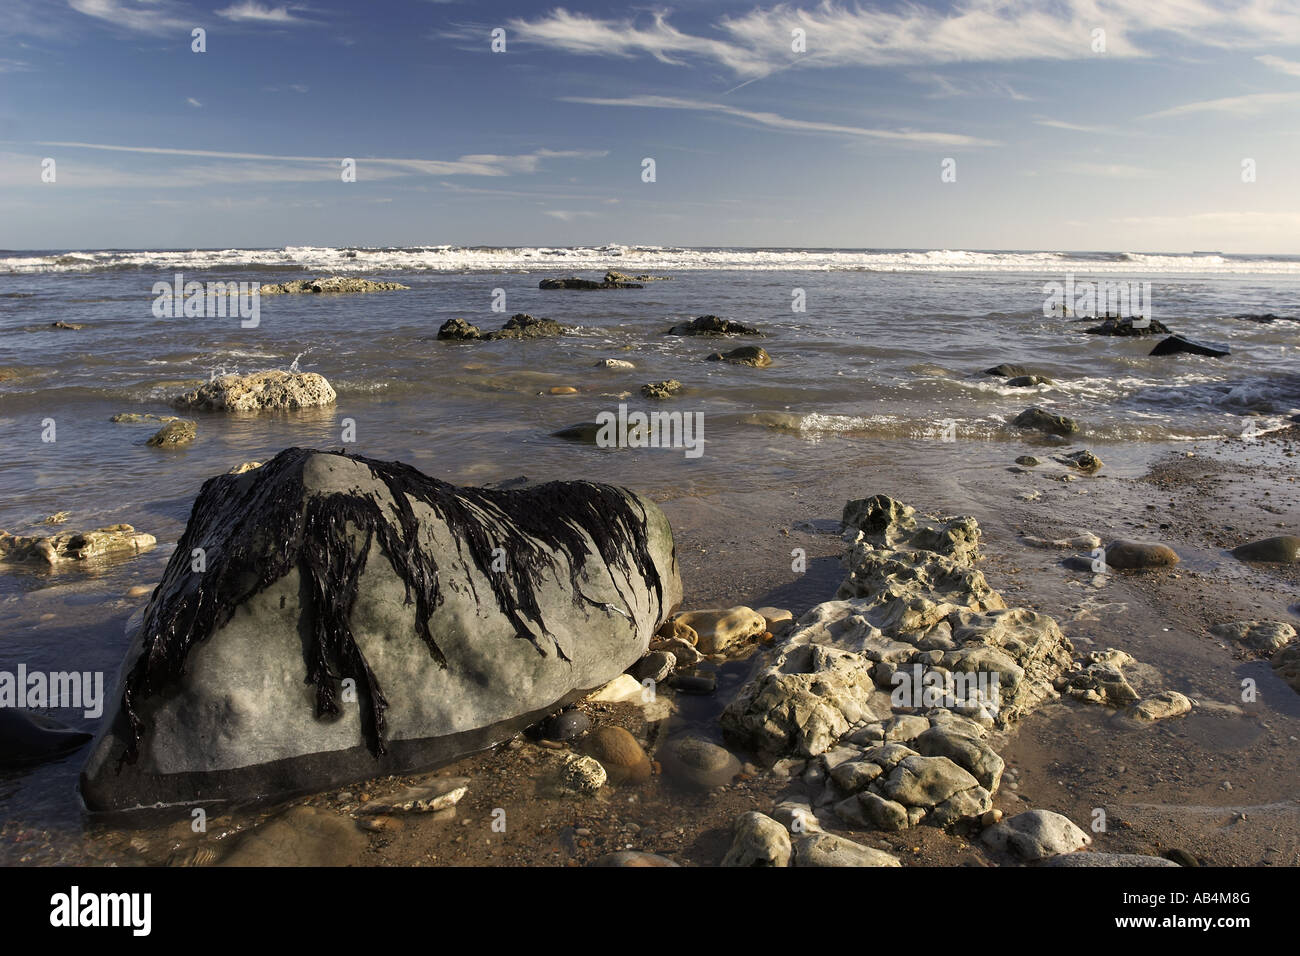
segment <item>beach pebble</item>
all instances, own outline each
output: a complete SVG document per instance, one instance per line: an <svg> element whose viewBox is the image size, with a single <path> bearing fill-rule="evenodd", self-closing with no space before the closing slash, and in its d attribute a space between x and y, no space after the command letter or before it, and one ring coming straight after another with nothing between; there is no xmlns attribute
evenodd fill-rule
<svg viewBox="0 0 1300 956"><path fill-rule="evenodd" d="M1128 570L1171 566L1179 563L1179 557L1171 548L1160 544L1117 539L1107 546L1105 553L1106 564L1113 568Z"/></svg>
<svg viewBox="0 0 1300 956"><path fill-rule="evenodd" d="M588 756L570 755L560 773L560 784L566 789L576 793L594 793L606 784L607 776L604 767L596 760Z"/></svg>
<svg viewBox="0 0 1300 956"><path fill-rule="evenodd" d="M676 782L691 789L708 790L729 784L741 769L741 762L726 749L706 740L695 737L683 737L669 742L658 754L666 774Z"/></svg>
<svg viewBox="0 0 1300 956"><path fill-rule="evenodd" d="M642 682L648 680L656 684L667 679L677 664L677 660L674 654L667 651L658 650L651 652L634 664L630 670L630 674Z"/></svg>
<svg viewBox="0 0 1300 956"><path fill-rule="evenodd" d="M590 728L591 724L590 718L581 710L569 709L553 716L546 721L543 727L543 732L546 738L553 741L565 741L574 739L580 736Z"/></svg>
<svg viewBox="0 0 1300 956"><path fill-rule="evenodd" d="M605 725L597 728L586 735L582 742L582 748L585 753L599 762L604 769L610 781L615 783L638 782L648 779L651 773L650 762L639 742L630 732L621 727Z"/></svg>
<svg viewBox="0 0 1300 956"><path fill-rule="evenodd" d="M596 362L594 366L610 369L635 369L634 363L630 361L610 358L606 358Z"/></svg>
<svg viewBox="0 0 1300 956"><path fill-rule="evenodd" d="M1231 554L1243 561L1279 563L1300 563L1300 537L1289 535L1281 535L1247 543L1232 549Z"/></svg>

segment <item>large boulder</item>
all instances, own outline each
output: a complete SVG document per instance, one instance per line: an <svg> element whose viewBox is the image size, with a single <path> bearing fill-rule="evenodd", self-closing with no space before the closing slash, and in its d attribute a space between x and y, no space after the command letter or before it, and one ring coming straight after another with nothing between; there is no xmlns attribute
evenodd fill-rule
<svg viewBox="0 0 1300 956"><path fill-rule="evenodd" d="M502 490L455 487L400 464L293 447L246 474L207 480L161 583L136 626L123 670L119 709L103 730L82 773L81 790L89 810L216 803L313 790L385 774L421 771L492 745L612 679L644 655L651 637L682 598L672 534L664 514L651 502L617 487L584 482L559 482Z"/></svg>

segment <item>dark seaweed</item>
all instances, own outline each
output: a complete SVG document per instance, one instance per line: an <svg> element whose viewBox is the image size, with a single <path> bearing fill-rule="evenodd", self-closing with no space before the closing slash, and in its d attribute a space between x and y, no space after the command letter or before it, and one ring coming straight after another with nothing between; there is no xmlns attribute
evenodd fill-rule
<svg viewBox="0 0 1300 956"><path fill-rule="evenodd" d="M565 656L542 619L536 593L547 573L559 574L559 555L567 560L574 601L600 606L582 593L580 579L594 543L613 585L627 604L613 571L640 575L656 593L659 616L663 614L663 583L649 551L645 511L635 500L612 486L583 482L557 482L516 490L460 488L430 477L405 464L338 454L366 465L391 493L391 505L360 492L305 495L301 477L304 462L318 451L290 447L247 477L219 476L205 481L157 594L166 598L150 602L143 624L144 647L125 679L122 707L130 731L122 761L134 763L145 730L137 706L181 679L189 650L227 624L237 607L296 568L304 581L302 617L308 683L316 687L316 716L339 714L337 683L350 676L361 694L363 733L372 754L384 754L385 711L389 705L351 632L350 619L371 544L376 540L406 586L406 604L416 604L415 625L432 658L444 669L448 664L429 628L430 617L443 600L437 557L419 545L419 522L411 506L412 498L428 506L449 527L462 562L471 563L489 580L497 607L543 656L548 653L544 635L556 653ZM191 553L203 547L207 566L202 573L190 571ZM505 572L492 571L494 548L504 548ZM200 576L197 585L175 584L192 573Z"/></svg>

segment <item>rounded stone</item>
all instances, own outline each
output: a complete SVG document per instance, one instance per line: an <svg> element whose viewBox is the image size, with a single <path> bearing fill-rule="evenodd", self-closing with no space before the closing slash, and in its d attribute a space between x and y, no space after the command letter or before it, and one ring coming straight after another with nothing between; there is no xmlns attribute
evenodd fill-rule
<svg viewBox="0 0 1300 956"><path fill-rule="evenodd" d="M703 739L694 737L684 737L668 743L661 755L665 773L678 783L691 789L708 790L729 784L741 768L740 760L724 748Z"/></svg>
<svg viewBox="0 0 1300 956"><path fill-rule="evenodd" d="M590 757L598 761L612 782L638 782L647 779L651 772L651 764L640 744L630 732L621 727L604 725L590 732L583 740L583 750Z"/></svg>

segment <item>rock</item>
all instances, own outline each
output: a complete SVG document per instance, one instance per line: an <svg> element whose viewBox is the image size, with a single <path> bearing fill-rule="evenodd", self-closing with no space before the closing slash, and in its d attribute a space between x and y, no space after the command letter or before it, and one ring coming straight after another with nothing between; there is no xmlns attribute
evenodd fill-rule
<svg viewBox="0 0 1300 956"><path fill-rule="evenodd" d="M684 737L670 742L658 753L666 775L690 789L709 790L730 784L741 768L740 760L724 748L698 737Z"/></svg>
<svg viewBox="0 0 1300 956"><path fill-rule="evenodd" d="M691 667L703 660L703 657L693 644L687 643L683 638L674 638L667 640L655 637L650 644L652 651L662 651L673 657L673 667Z"/></svg>
<svg viewBox="0 0 1300 956"><path fill-rule="evenodd" d="M1101 547L1102 542L1100 538L1090 533L1084 533L1070 538L1056 539L1049 539L1026 535L1021 539L1025 544L1035 548L1069 550L1078 550L1091 551ZM1087 569L1091 569L1090 562Z"/></svg>
<svg viewBox="0 0 1300 956"><path fill-rule="evenodd" d="M999 787L1004 767L1004 760L984 741L967 736L951 726L936 726L927 730L912 741L912 745L921 755L946 757L971 774L989 793L994 793Z"/></svg>
<svg viewBox="0 0 1300 956"><path fill-rule="evenodd" d="M1082 330L1087 334L1128 337L1137 336L1146 336L1158 334L1170 334L1170 329L1155 319L1143 320L1137 317L1127 317L1125 318L1106 318L1101 324Z"/></svg>
<svg viewBox="0 0 1300 956"><path fill-rule="evenodd" d="M679 336L749 335L759 336L763 334L758 329L712 315L703 315L690 322L673 326L664 334Z"/></svg>
<svg viewBox="0 0 1300 956"><path fill-rule="evenodd" d="M1057 462L1076 468L1085 473L1090 475L1100 471L1104 463L1094 454L1086 449L1077 452L1055 457Z"/></svg>
<svg viewBox="0 0 1300 956"><path fill-rule="evenodd" d="M995 808L986 812L981 818L981 825L985 827L993 826L1002 820L1003 816L1003 811Z"/></svg>
<svg viewBox="0 0 1300 956"><path fill-rule="evenodd" d="M650 637L682 597L670 529L658 506L621 489L584 482L555 482L511 490L461 488L428 478L408 466L334 453L289 448L253 472L207 480L158 589L134 631L124 667L122 702L82 773L81 792L90 810L121 810L202 800L206 804L320 789L387 774L419 772L493 745L616 677L645 653ZM191 550L203 544L207 569L193 572ZM493 570L497 548L504 548L506 571ZM355 681L355 699L341 695L344 678Z"/></svg>
<svg viewBox="0 0 1300 956"><path fill-rule="evenodd" d="M1045 810L1029 810L1011 817L983 831L980 838L985 844L997 850L1011 853L1025 860L1036 861L1078 850L1092 843L1092 838L1063 815Z"/></svg>
<svg viewBox="0 0 1300 956"><path fill-rule="evenodd" d="M794 845L794 865L805 867L898 867L902 864L897 858L883 851L859 845L841 837L823 833L811 833L797 840Z"/></svg>
<svg viewBox="0 0 1300 956"><path fill-rule="evenodd" d="M1041 460L1033 456L1020 456L1015 459L1015 463L1027 467L1035 467L1041 464Z"/></svg>
<svg viewBox="0 0 1300 956"><path fill-rule="evenodd" d="M173 404L182 408L211 411L242 411L295 409L335 404L336 393L323 376L316 373L294 373L282 371L267 371L242 375L227 375L216 378L197 389L174 398Z"/></svg>
<svg viewBox="0 0 1300 956"><path fill-rule="evenodd" d="M119 524L84 532L63 532L47 536L15 536L0 530L0 562L43 561L52 566L72 561L88 561L132 556L152 548L156 543L154 536L136 531L131 525Z"/></svg>
<svg viewBox="0 0 1300 956"><path fill-rule="evenodd" d="M855 793L862 791L883 772L881 766L866 760L849 760L832 767L830 773L831 778L839 789L844 792Z"/></svg>
<svg viewBox="0 0 1300 956"><path fill-rule="evenodd" d="M1300 563L1300 537L1289 535L1283 535L1268 538L1241 545L1233 549L1230 553L1241 561L1254 562L1287 563L1293 564Z"/></svg>
<svg viewBox="0 0 1300 956"><path fill-rule="evenodd" d="M645 781L651 774L651 764L641 745L631 733L622 727L606 725L595 728L582 739L582 748L585 753L599 762L612 783L633 783Z"/></svg>
<svg viewBox="0 0 1300 956"><path fill-rule="evenodd" d="M605 767L592 757L570 754L567 758L560 772L559 783L564 789L581 794L593 794L606 784L607 776Z"/></svg>
<svg viewBox="0 0 1300 956"><path fill-rule="evenodd" d="M1278 677L1287 683L1295 692L1300 693L1300 644L1291 644L1281 649L1274 654L1270 662Z"/></svg>
<svg viewBox="0 0 1300 956"><path fill-rule="evenodd" d="M1088 852L1072 852L1050 857L1038 864L1045 867L1115 867L1122 868L1145 867L1178 867L1177 863L1160 857L1132 854Z"/></svg>
<svg viewBox="0 0 1300 956"><path fill-rule="evenodd" d="M435 813L455 806L468 792L469 778L461 777L436 778L433 782L422 786L407 787L390 796L368 802L361 812L368 814L378 814L406 812Z"/></svg>
<svg viewBox="0 0 1300 956"><path fill-rule="evenodd" d="M263 463L258 461L246 461L236 466L227 472L228 475L241 475L261 467Z"/></svg>
<svg viewBox="0 0 1300 956"><path fill-rule="evenodd" d="M778 822L763 814L751 811L740 815L733 823L733 842L722 862L724 867L784 867L790 864L792 853L791 842L787 830Z"/></svg>
<svg viewBox="0 0 1300 956"><path fill-rule="evenodd" d="M895 801L886 799L871 791L863 791L835 806L835 812L840 818L864 827L889 832L897 832L908 828L911 824L906 807Z"/></svg>
<svg viewBox="0 0 1300 956"><path fill-rule="evenodd" d="M656 684L663 682L670 676L677 664L677 659L673 653L665 651L652 651L634 665L630 672L644 687L644 682L648 680Z"/></svg>
<svg viewBox="0 0 1300 956"><path fill-rule="evenodd" d="M1252 648L1272 654L1293 640L1297 634L1295 628L1287 622L1273 621L1250 620L1222 624L1212 627L1210 632L1218 637L1243 643Z"/></svg>
<svg viewBox="0 0 1300 956"><path fill-rule="evenodd" d="M133 424L151 422L157 422L164 423L178 421L179 419L175 416L160 416L149 413L120 413L114 415L110 418L110 422L117 423Z"/></svg>
<svg viewBox="0 0 1300 956"><path fill-rule="evenodd" d="M1158 343L1149 354L1155 356L1185 353L1213 357L1223 357L1230 354L1230 348L1209 345L1196 342L1179 335L1173 335Z"/></svg>
<svg viewBox="0 0 1300 956"><path fill-rule="evenodd" d="M638 283L623 281L598 281L571 277L542 279L539 283L539 289L548 290L562 289L577 290L622 289L631 289L644 288Z"/></svg>
<svg viewBox="0 0 1300 956"><path fill-rule="evenodd" d="M1126 540L1116 540L1105 548L1105 563L1110 567L1123 570L1132 570L1172 566L1179 563L1179 556L1170 548L1164 545Z"/></svg>
<svg viewBox="0 0 1300 956"><path fill-rule="evenodd" d="M1135 661L1125 652L1111 648L1103 652L1091 652L1081 669L1070 675L1066 684L1066 690L1071 697L1090 703L1098 703L1114 706L1124 706L1135 702L1140 698L1121 671L1123 667Z"/></svg>
<svg viewBox="0 0 1300 956"><path fill-rule="evenodd" d="M441 325L435 337L439 340L464 341L476 341L484 339L484 333L476 326L459 317L448 320Z"/></svg>
<svg viewBox="0 0 1300 956"><path fill-rule="evenodd" d="M58 320L50 324L52 328L63 330L82 330L86 327L84 324L67 322L62 320Z"/></svg>
<svg viewBox="0 0 1300 956"><path fill-rule="evenodd" d="M610 283L623 282L630 282L667 281L672 277L663 277L646 274L640 274L633 276L628 276L620 272L613 270L608 270L605 275L605 281Z"/></svg>
<svg viewBox="0 0 1300 956"><path fill-rule="evenodd" d="M146 445L153 447L178 447L189 444L195 439L197 434L196 425L193 421L178 419L167 424L147 440Z"/></svg>
<svg viewBox="0 0 1300 956"><path fill-rule="evenodd" d="M793 623L793 615L791 611L786 609L767 606L755 609L757 614L763 616L767 626L767 630L775 633L776 627L782 623L788 621Z"/></svg>
<svg viewBox="0 0 1300 956"><path fill-rule="evenodd" d="M669 686L678 692L696 695L706 695L714 693L717 685L716 677L709 675L692 675L676 674L669 679Z"/></svg>
<svg viewBox="0 0 1300 956"><path fill-rule="evenodd" d="M805 800L788 799L777 803L770 816L796 836L809 833L821 832L821 826L810 804Z"/></svg>
<svg viewBox="0 0 1300 956"><path fill-rule="evenodd" d="M885 742L907 742L912 740L929 729L930 723L927 718L916 715L900 715L885 721L882 728Z"/></svg>
<svg viewBox="0 0 1300 956"><path fill-rule="evenodd" d="M152 593L154 589L152 586L144 585L131 586L127 591L125 595L129 598L136 598L146 596Z"/></svg>
<svg viewBox="0 0 1300 956"><path fill-rule="evenodd" d="M1020 375L1008 379L1005 383L1008 387L1023 388L1036 387L1042 385L1051 385L1055 383L1047 377L1036 375Z"/></svg>
<svg viewBox="0 0 1300 956"><path fill-rule="evenodd" d="M715 352L705 357L709 361L720 361L757 368L767 368L773 363L769 354L759 346L744 346L725 353Z"/></svg>
<svg viewBox="0 0 1300 956"><path fill-rule="evenodd" d="M1020 413L1012 422L1014 426L1027 429L1032 429L1055 435L1069 435L1079 432L1079 427L1076 421L1066 417L1052 414L1038 407L1032 407Z"/></svg>
<svg viewBox="0 0 1300 956"><path fill-rule="evenodd" d="M606 854L598 859L593 865L600 867L680 867L677 863L663 856L642 851L629 851L625 850Z"/></svg>
<svg viewBox="0 0 1300 956"><path fill-rule="evenodd" d="M995 376L1009 378L1015 378L1033 375L1034 373L1026 367L1020 365L1004 363L985 370L985 374Z"/></svg>
<svg viewBox="0 0 1300 956"><path fill-rule="evenodd" d="M1145 698L1132 706L1130 713L1136 720L1153 721L1181 716L1191 711L1193 706L1191 700L1182 694L1171 690L1165 690L1151 697Z"/></svg>
<svg viewBox="0 0 1300 956"><path fill-rule="evenodd" d="M369 838L357 829L349 818L328 810L307 806L295 806L240 836L234 849L215 865L226 867L326 867L355 865L369 847Z"/></svg>
<svg viewBox="0 0 1300 956"><path fill-rule="evenodd" d="M91 734L76 730L50 717L4 705L0 710L0 767L26 766L55 759L76 750L93 738Z"/></svg>
<svg viewBox="0 0 1300 956"><path fill-rule="evenodd" d="M566 741L578 738L590 728L591 724L590 718L581 710L573 709L568 709L547 719L543 724L542 732L546 739L557 741Z"/></svg>
<svg viewBox="0 0 1300 956"><path fill-rule="evenodd" d="M280 294L332 294L359 293L406 290L410 287L394 282L386 282L346 276L334 276L307 280L293 280L279 284L261 284L258 291L261 296Z"/></svg>
<svg viewBox="0 0 1300 956"><path fill-rule="evenodd" d="M674 380L666 380L659 382L646 384L641 387L641 394L647 398L662 400L668 399L680 393L684 388L681 382Z"/></svg>
<svg viewBox="0 0 1300 956"><path fill-rule="evenodd" d="M588 422L568 427L552 433L552 437L556 437L569 441L580 442L586 444L595 445L603 425L595 422Z"/></svg>
<svg viewBox="0 0 1300 956"><path fill-rule="evenodd" d="M595 367L611 369L633 369L636 367L634 363L629 361L610 358L606 358L596 362Z"/></svg>
<svg viewBox="0 0 1300 956"><path fill-rule="evenodd" d="M978 781L970 774L945 757L910 756L901 761L890 773L879 786L881 794L886 798L908 806L932 807L944 802L957 793L978 786Z"/></svg>
<svg viewBox="0 0 1300 956"><path fill-rule="evenodd" d="M762 615L747 607L739 606L733 608L704 610L683 613L674 618L675 625L688 627L697 634L696 646L703 654L716 654L766 632L766 621Z"/></svg>
<svg viewBox="0 0 1300 956"><path fill-rule="evenodd" d="M637 679L628 674L624 673L615 678L592 694L587 699L593 702L604 703L617 703L641 699L643 688Z"/></svg>
<svg viewBox="0 0 1300 956"><path fill-rule="evenodd" d="M1200 867L1200 862L1192 854L1181 848L1171 848L1165 852L1165 858L1179 866L1184 867Z"/></svg>

